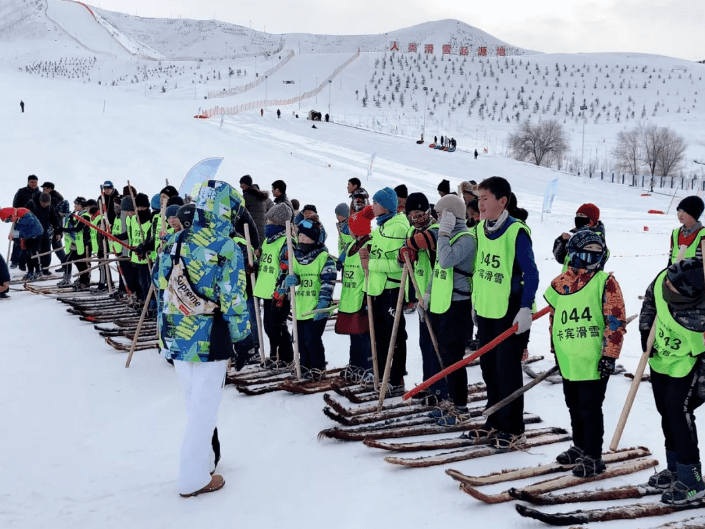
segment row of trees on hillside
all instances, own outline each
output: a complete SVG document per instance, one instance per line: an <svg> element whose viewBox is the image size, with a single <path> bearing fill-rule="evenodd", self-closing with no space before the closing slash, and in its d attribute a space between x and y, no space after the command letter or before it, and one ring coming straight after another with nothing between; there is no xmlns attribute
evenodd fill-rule
<svg viewBox="0 0 705 529"><path fill-rule="evenodd" d="M652 124L641 124L632 130L619 132L616 146L612 151L616 169L635 176L643 171L651 175L667 176L675 174L682 166L687 148L687 144L684 137L667 127L662 127ZM508 136L509 151L514 159L546 167L556 167L560 169L569 150L569 138L563 126L558 120L544 120L536 124L526 120L518 125L516 130Z"/></svg>
<svg viewBox="0 0 705 529"><path fill-rule="evenodd" d="M667 127L659 127L653 124L642 124L629 131L619 131L617 146L613 149L612 154L616 160L617 169L634 175L639 173L642 169L650 173L650 175L669 176L678 170L684 161L687 145L684 137Z"/></svg>

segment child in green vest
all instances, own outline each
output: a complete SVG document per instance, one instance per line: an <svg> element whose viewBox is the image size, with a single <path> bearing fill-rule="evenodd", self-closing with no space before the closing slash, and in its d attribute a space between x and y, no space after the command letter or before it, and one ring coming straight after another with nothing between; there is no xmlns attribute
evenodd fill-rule
<svg viewBox="0 0 705 529"><path fill-rule="evenodd" d="M649 485L664 490L661 501L671 504L682 504L705 497L705 487L701 475L701 466L694 412L705 400L705 367L703 363L705 320L705 285L702 260L694 258L687 258L670 266L659 274L647 289L639 320L643 351L647 351L647 342L652 326L656 325L649 363L651 370L651 383L657 410L661 416L661 424L665 439L667 468L649 479Z"/></svg>
<svg viewBox="0 0 705 529"><path fill-rule="evenodd" d="M105 258L103 249L103 245L105 237L95 229L91 228L90 237L90 242L91 254L97 256L100 260ZM103 230L103 225L102 221L103 217L100 212L97 202L93 200L89 200L88 209L91 224ZM99 267L99 282L97 287L97 291L102 291L107 290L107 281L108 265L105 264Z"/></svg>
<svg viewBox="0 0 705 529"><path fill-rule="evenodd" d="M424 304L436 334L441 356L444 366L449 366L461 360L464 356L468 327L466 322L472 320L471 284L477 243L465 223L465 204L462 198L453 194L447 194L438 201L435 208L440 217L438 233L438 244L432 278L424 296ZM447 376L448 394L452 402L450 406L444 406L432 412L432 416L440 418L438 424L442 426L453 426L459 421L468 418L468 381L466 369L459 369Z"/></svg>
<svg viewBox="0 0 705 529"><path fill-rule="evenodd" d="M346 222L349 228L352 239L340 254L339 259L343 266L342 274L343 278L336 322L336 333L350 335L349 367L341 372L341 377L352 382L362 382L367 384L373 381L371 343L370 339L368 310L366 296L366 280L360 257L360 249L368 249L371 244L371 221L374 217L371 206L367 206L363 209L350 215Z"/></svg>
<svg viewBox="0 0 705 529"><path fill-rule="evenodd" d="M293 350L291 337L287 324L288 315L291 307L287 289L277 289L277 285L281 285L288 270L288 266L283 263L287 251L286 246L286 233L285 229L286 221L291 219L291 209L284 203L274 205L267 213L264 237L261 254L257 264L258 276L253 295L261 299L263 307L263 326L270 343L270 359L275 366L277 360L284 365L291 363L293 359Z"/></svg>
<svg viewBox="0 0 705 529"><path fill-rule="evenodd" d="M71 263L75 263L76 267L79 272L85 271L89 266L84 260L87 254L87 245L90 244L90 228L68 214L60 213L60 215L63 219L63 224L61 230L64 236L64 245L69 251L66 262L64 277L58 284L58 286L71 286ZM89 221L88 213L84 211L85 198L81 197L77 197L74 201L74 209L73 214L78 215ZM79 289L84 289L89 288L90 282L90 278L88 274L81 274L78 279L74 282L74 288Z"/></svg>
<svg viewBox="0 0 705 529"><path fill-rule="evenodd" d="M422 296L426 291L432 277L434 264L436 260L436 249L438 234L438 224L431 215L431 208L427 197L422 193L410 193L407 198L405 205L405 210L410 226L404 246L400 249L398 258L399 264L403 266L407 256L413 267L413 273ZM441 371L441 365L435 351L422 311L417 309L419 316L419 344L422 360L423 379L426 380ZM414 398L425 399L428 404L434 405L448 398L448 389L445 377L431 386L428 391L415 395Z"/></svg>
<svg viewBox="0 0 705 529"><path fill-rule="evenodd" d="M602 236L590 230L580 230L567 241L568 270L554 279L543 296L551 307L550 320L551 346L562 376L564 394L571 418L573 446L556 457L560 464L575 464L573 474L579 477L589 477L602 473L605 469L602 454L604 428L602 406L610 374L614 371L616 360L620 354L626 329L626 318L624 302L619 285L615 278L602 270L606 259L606 250Z"/></svg>
<svg viewBox="0 0 705 529"><path fill-rule="evenodd" d="M329 314L326 310L330 307L337 274L335 262L320 239L322 231L317 215L312 215L297 224L298 241L294 249L294 258L290 261L294 273L286 276L282 287L289 289L296 285L296 312L294 317L298 332L300 362L303 378L310 380L318 380L322 378L326 363L322 337Z"/></svg>
<svg viewBox="0 0 705 529"><path fill-rule="evenodd" d="M478 186L481 221L477 229L477 249L473 279L472 305L475 312L479 347L485 346L513 325L518 324L518 331L481 357L481 368L488 395L488 407L492 406L521 388L523 384L522 358L527 338L520 336L530 329L532 320L531 313L539 280L529 229L510 214L508 204L511 197L511 186L505 178L495 176L486 179ZM488 417L484 427L477 431L476 435L488 439L491 445L499 449L510 447L523 440L524 425L523 416L523 398L519 397Z"/></svg>
<svg viewBox="0 0 705 529"><path fill-rule="evenodd" d="M669 265L675 263L681 246L688 247L683 258L695 257L702 260L702 241L705 236L705 231L699 219L705 207L702 199L697 196L690 196L683 199L679 204L677 210L678 219L682 226L673 230L671 241L671 248Z"/></svg>
<svg viewBox="0 0 705 529"><path fill-rule="evenodd" d="M348 224L348 220L350 215L350 211L348 205L344 203L339 203L335 209L335 213L337 221L338 237L338 255L340 256L348 245L352 242L354 238L350 231Z"/></svg>
<svg viewBox="0 0 705 529"><path fill-rule="evenodd" d="M395 317L396 306L401 280L402 270L397 260L399 250L403 246L410 225L405 215L397 213L397 197L394 190L388 187L375 193L373 197L373 211L377 219L378 227L372 231L372 243L369 250L362 249L360 253L363 267L369 270L368 292L373 298L373 306L376 347L380 374L384 373L385 366L391 340ZM406 344L407 336L403 312L400 316L389 382L392 390L403 388L407 353Z"/></svg>

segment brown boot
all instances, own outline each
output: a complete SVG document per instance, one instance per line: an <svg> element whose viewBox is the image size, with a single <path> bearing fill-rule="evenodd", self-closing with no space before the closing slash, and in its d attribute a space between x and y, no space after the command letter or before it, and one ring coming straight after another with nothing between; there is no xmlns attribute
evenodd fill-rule
<svg viewBox="0 0 705 529"><path fill-rule="evenodd" d="M191 497L199 495L205 493L213 492L218 490L222 488L225 484L224 478L220 475L213 475L212 479L206 486L199 490L189 494L180 494L181 497Z"/></svg>

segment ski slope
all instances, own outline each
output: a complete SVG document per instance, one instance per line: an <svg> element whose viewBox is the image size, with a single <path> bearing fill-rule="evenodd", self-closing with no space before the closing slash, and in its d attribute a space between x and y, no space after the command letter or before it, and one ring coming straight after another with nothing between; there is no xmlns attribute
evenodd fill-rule
<svg viewBox="0 0 705 529"><path fill-rule="evenodd" d="M178 454L185 419L181 389L174 370L153 351L137 352L130 369L124 369L125 355L109 347L91 326L68 314L57 301L13 290L12 300L1 304L0 325L5 363L0 391L0 437L3 446L0 527L70 529L89 527L110 529L167 527L181 529L227 524L243 527L354 528L495 526L522 529L540 526L517 516L511 503L487 507L463 494L441 468L401 470L382 462L385 454L356 444L316 440L318 432L333 425L321 412L322 396L267 395L245 398L228 385L225 390L218 423L223 455L219 468L228 483L221 492L185 500L178 496L176 485ZM658 193L642 198L640 190L522 164L491 152L474 161L469 152L443 153L417 145L407 137L361 130L333 123L311 123L302 118L306 109L328 106L326 90L302 108L297 120L286 107L280 120L271 108L263 117L251 112L221 121L192 119L203 99L195 100L185 87L163 94L145 89L153 80L111 87L77 79L31 75L17 68L26 61L59 57L42 40L13 45L24 54L0 58L0 90L7 104L0 107L1 206L9 205L16 189L25 185L29 173L53 182L66 199L98 196L100 183L109 178L119 189L128 182L152 196L168 181L177 185L195 161L212 156L225 156L218 176L234 185L247 173L265 190L276 179L286 180L291 198L316 205L329 235L329 247L336 248L334 206L347 201L346 180L356 175L371 193L382 187L402 184L437 201L436 185L446 177L453 185L498 174L510 180L521 207L527 208L541 280L536 305L543 307L542 293L561 268L551 256L553 238L571 227L577 207L591 201L601 208L611 254L607 267L620 282L630 316L640 311L639 297L667 261L670 231L676 226L675 205L685 193L679 192L669 215L648 215L648 209L668 211L673 196ZM620 446L647 445L658 459L665 461L662 436L649 384L642 384ZM563 442L522 453L505 454L451 465L472 475L548 462L569 445ZM291 78L312 84L350 54L296 56L266 87L270 94L294 88L279 81ZM526 394L526 410L541 415L546 426L569 427L561 387L543 384ZM604 408L607 445L630 385L626 378L617 375L610 381ZM153 61L132 62L101 56L92 69L110 81L139 67L159 68ZM407 316L409 339L407 388L421 381L417 317ZM534 366L539 371L551 367L547 320L534 323L529 350L547 358ZM323 337L330 367L346 364L348 338L328 333ZM629 327L620 361L629 371L635 370L640 351L636 322ZM337 79L330 87L333 111L353 114L359 107L350 95L342 98ZM545 186L556 177L559 182L552 213L540 221ZM612 522L614 529L656 527L667 519ZM601 486L645 482L650 471L612 480ZM343 75L343 91L354 89L359 69ZM690 124L692 137L703 137L702 122ZM470 383L482 380L478 367L469 369ZM93 56L73 42L75 56ZM372 153L377 153L370 179L366 172ZM0 237L4 241L10 226L1 224ZM490 494L507 488L499 485L485 488ZM19 99L27 104L25 115L19 113ZM667 520L688 518L687 512ZM362 57L354 67L365 68Z"/></svg>

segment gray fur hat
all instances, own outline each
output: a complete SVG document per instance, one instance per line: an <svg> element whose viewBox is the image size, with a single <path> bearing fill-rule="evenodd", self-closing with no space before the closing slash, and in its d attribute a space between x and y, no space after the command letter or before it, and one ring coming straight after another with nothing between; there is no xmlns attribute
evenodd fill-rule
<svg viewBox="0 0 705 529"><path fill-rule="evenodd" d="M435 205L435 209L439 214L443 211L446 210L454 214L457 219L464 219L466 215L465 201L457 195L448 194L438 200L438 201Z"/></svg>
<svg viewBox="0 0 705 529"><path fill-rule="evenodd" d="M341 203L336 206L335 210L335 214L341 216L345 218L349 218L350 212L349 205L345 203Z"/></svg>

